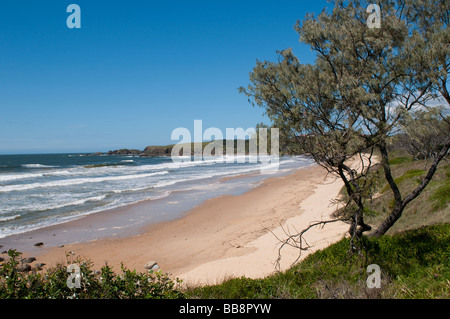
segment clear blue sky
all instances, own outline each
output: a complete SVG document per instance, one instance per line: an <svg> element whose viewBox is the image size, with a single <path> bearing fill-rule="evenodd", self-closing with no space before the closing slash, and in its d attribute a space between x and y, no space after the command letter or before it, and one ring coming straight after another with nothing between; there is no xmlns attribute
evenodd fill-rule
<svg viewBox="0 0 450 319"><path fill-rule="evenodd" d="M24 1L3 1L0 10L0 154L108 151L121 148L143 148L148 145L164 145L178 142L170 139L172 130L178 127L185 127L193 131L194 119L203 119L203 128L218 127L225 133L225 128L252 127L262 121L268 123L261 108L250 106L245 95L238 93L238 87L249 85L249 75L257 60L276 60L276 51L291 47L302 62L313 62L313 56L308 47L301 44L292 26L309 12L317 13L330 4L325 1L278 0L140 1L63 0ZM73 2L81 7L81 29L68 29L66 7Z"/></svg>

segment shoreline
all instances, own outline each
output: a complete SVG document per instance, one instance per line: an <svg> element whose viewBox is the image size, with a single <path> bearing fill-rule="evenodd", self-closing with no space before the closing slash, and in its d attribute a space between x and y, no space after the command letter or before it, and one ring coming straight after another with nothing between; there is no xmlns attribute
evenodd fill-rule
<svg viewBox="0 0 450 319"><path fill-rule="evenodd" d="M259 185L262 181L260 175L253 172L211 179L206 185L193 183L186 189L174 190L169 192L168 196L154 199L146 199L120 206L106 209L80 216L76 218L51 225L0 238L0 245L7 249L16 249L26 254L38 254L49 248L65 245L90 242L105 238L120 238L138 235L143 232L149 226L176 219L181 218L192 209L200 205L207 200L228 194L239 194L244 193ZM45 243L44 248L37 248L32 245L37 242ZM278 176L283 176L292 172L283 172Z"/></svg>
<svg viewBox="0 0 450 319"><path fill-rule="evenodd" d="M94 269L98 269L106 263L118 271L122 262L126 268L143 272L145 264L151 260L156 261L164 272L181 279L188 284L198 284L215 283L230 277L245 276L253 278L260 278L269 275L275 271L274 263L278 253L277 248L278 241L274 234L281 236L284 232L280 225L287 229L301 229L308 226L311 222L326 219L334 209L329 205L331 199L335 198L342 186L339 180L327 177L325 170L316 164L308 167L300 168L287 175L267 178L258 186L240 195L223 195L209 199L185 213L182 217L167 221L163 221L145 228L138 234L121 238L103 238L87 242L67 245L61 248L53 247L41 247L35 255L39 262L44 262L48 268L60 263L67 264L66 252L73 252L73 256L80 256L91 260L94 264ZM308 253L332 243L343 237L349 227L344 223L336 223L311 232L308 242L313 248ZM297 257L298 251L284 251L280 270L287 269ZM77 222L82 223L87 221L80 218Z"/></svg>

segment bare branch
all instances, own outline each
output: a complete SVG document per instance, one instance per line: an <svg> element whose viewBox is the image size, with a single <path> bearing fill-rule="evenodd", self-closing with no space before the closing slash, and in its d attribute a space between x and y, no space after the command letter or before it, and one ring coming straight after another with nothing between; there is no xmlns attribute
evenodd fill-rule
<svg viewBox="0 0 450 319"><path fill-rule="evenodd" d="M349 219L340 218L325 221L313 222L306 228L301 231L294 234L290 234L284 227L282 227L283 231L287 237L286 239L281 239L275 234L271 231L272 234L278 239L281 244L278 250L278 256L276 262L276 268L279 272L280 268L280 262L282 258L282 250L287 246L293 247L298 249L298 255L296 259L292 262L292 266L293 265L298 262L301 257L302 251L308 250L311 246L307 242L303 236L311 229L317 226L323 227L327 224L338 222L347 222Z"/></svg>

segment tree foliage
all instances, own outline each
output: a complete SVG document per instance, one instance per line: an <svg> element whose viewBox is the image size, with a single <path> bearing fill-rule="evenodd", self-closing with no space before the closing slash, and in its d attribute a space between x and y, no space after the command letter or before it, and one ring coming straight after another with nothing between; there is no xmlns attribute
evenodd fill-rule
<svg viewBox="0 0 450 319"><path fill-rule="evenodd" d="M350 222L350 234L357 237L372 228L364 222L364 203L371 195L372 181L366 177L372 163L374 151L379 151L385 177L394 194L395 206L388 218L372 233L378 236L385 233L401 215L404 207L424 189L431 179L440 160L447 155L450 144L448 122L444 121L442 129L448 133L441 144L441 148L422 183L410 194L401 194L390 171L388 143L391 137L399 133L408 134L404 124L417 115L439 96L443 98L448 109L450 102L447 86L450 65L449 2L444 0L413 0L380 1L381 13L381 28L369 28L367 24L367 1L334 1L334 8L329 11L325 10L317 16L310 14L294 26L302 42L310 46L316 57L315 64L302 64L290 48L280 51L277 62L258 61L250 75L250 85L246 88L241 87L240 91L248 96L253 105L263 107L284 140L295 141L295 150L309 154L320 165L343 180L348 194L347 206L352 213L342 217ZM349 159L360 161L359 165L349 165Z"/></svg>

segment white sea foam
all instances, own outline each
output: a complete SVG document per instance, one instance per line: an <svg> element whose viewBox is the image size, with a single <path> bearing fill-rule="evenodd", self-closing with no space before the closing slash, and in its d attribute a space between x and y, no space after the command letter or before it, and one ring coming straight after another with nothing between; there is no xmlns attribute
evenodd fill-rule
<svg viewBox="0 0 450 319"><path fill-rule="evenodd" d="M115 181L133 179L144 178L152 176L168 174L168 171L163 171L161 172L156 172L144 174L125 175L90 178L80 178L61 180L48 182L17 185L0 186L0 192L20 191L38 188L58 187L67 186L78 185L88 183L96 183L108 181Z"/></svg>
<svg viewBox="0 0 450 319"><path fill-rule="evenodd" d="M22 215L14 215L12 216L3 216L5 217L0 216L0 222L8 221L13 220L20 217Z"/></svg>
<svg viewBox="0 0 450 319"><path fill-rule="evenodd" d="M23 166L21 167L30 168L53 168L58 166L47 165L39 164L24 164L20 166Z"/></svg>
<svg viewBox="0 0 450 319"><path fill-rule="evenodd" d="M39 200L31 201L27 204L23 204L18 207L14 207L6 208L2 209L2 212L11 212L18 211L27 213L29 212L33 212L51 210L58 209L71 206L77 206L82 205L88 202L92 202L101 201L105 199L107 195L101 195L75 199L68 194L67 196L57 196L49 202L48 195L34 196ZM1 222L1 216L0 219Z"/></svg>
<svg viewBox="0 0 450 319"><path fill-rule="evenodd" d="M182 178L174 180L161 181L154 185L155 188L159 188L173 185L178 183L198 180L211 178L215 177L226 176L224 175L233 176L248 173L259 170L260 167L254 166L247 168L238 169L231 171L227 170L223 171L211 171L196 175L189 175L189 178Z"/></svg>
<svg viewBox="0 0 450 319"><path fill-rule="evenodd" d="M0 175L0 182L12 181L13 180L27 179L31 178L42 177L43 175L42 173L38 173L34 174L30 173L26 173L22 174L4 174Z"/></svg>
<svg viewBox="0 0 450 319"><path fill-rule="evenodd" d="M101 201L106 198L106 195L98 195L100 196L96 196L70 201L65 202L57 204L45 206L43 207L35 207L35 210L46 210L64 208L64 207L80 205L84 204L88 202Z"/></svg>

